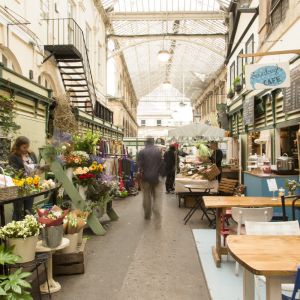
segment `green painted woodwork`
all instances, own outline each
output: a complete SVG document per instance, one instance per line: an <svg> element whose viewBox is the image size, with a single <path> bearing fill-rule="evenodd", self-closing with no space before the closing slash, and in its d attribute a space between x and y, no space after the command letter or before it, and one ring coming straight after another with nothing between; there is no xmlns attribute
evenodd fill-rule
<svg viewBox="0 0 300 300"><path fill-rule="evenodd" d="M65 191L68 195L72 201L72 203L75 208L82 209L84 208L84 200L81 196L78 191L73 184L66 175L64 170L61 165L57 160L51 160L44 150L41 148L41 155L43 158L50 166L51 171L54 173L55 177L62 185ZM90 227L94 234L99 235L105 235L106 231L101 224L94 212L88 217L88 226ZM107 213L111 220L114 221L118 220L118 216L112 207L112 203L110 202L107 208Z"/></svg>

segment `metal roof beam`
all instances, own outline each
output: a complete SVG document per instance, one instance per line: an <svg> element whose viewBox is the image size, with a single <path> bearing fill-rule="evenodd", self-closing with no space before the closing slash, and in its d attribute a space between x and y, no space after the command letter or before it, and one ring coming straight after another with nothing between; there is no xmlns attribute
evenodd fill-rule
<svg viewBox="0 0 300 300"><path fill-rule="evenodd" d="M108 15L111 21L151 21L170 20L168 21L177 20L224 20L224 12L214 11L179 11L167 12L163 11L161 12L114 12Z"/></svg>
<svg viewBox="0 0 300 300"><path fill-rule="evenodd" d="M186 34L166 33L163 33L159 34L147 34L131 35L133 34L128 35L124 35L110 34L106 36L110 39L119 40L133 39L137 39L152 40L157 38L166 39L170 39L174 40L179 39L187 39L196 38L194 39L203 38L225 38L226 33L215 33L195 34Z"/></svg>

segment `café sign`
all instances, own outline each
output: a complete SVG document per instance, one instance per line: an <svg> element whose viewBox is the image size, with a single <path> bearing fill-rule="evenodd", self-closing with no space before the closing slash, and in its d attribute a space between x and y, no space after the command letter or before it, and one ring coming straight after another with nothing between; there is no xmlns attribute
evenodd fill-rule
<svg viewBox="0 0 300 300"><path fill-rule="evenodd" d="M249 90L259 90L279 88L290 87L290 70L288 62L283 62L281 63L259 64L250 64L245 66L245 70L246 88Z"/></svg>

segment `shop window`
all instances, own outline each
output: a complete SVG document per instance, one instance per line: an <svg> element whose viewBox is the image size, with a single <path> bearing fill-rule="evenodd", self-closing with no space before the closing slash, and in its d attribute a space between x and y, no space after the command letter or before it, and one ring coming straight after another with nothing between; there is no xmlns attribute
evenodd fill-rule
<svg viewBox="0 0 300 300"><path fill-rule="evenodd" d="M141 126L146 126L146 120L141 120Z"/></svg>
<svg viewBox="0 0 300 300"><path fill-rule="evenodd" d="M239 56L241 54L243 54L243 50L242 49L239 53L239 54L237 58L237 76L241 78L240 79L241 84L243 84L243 58Z"/></svg>
<svg viewBox="0 0 300 300"><path fill-rule="evenodd" d="M233 85L233 84L235 77L235 62L233 62L230 67L230 87L234 86Z"/></svg>
<svg viewBox="0 0 300 300"><path fill-rule="evenodd" d="M251 36L246 43L246 54L253 53L254 53L254 37L252 34ZM252 57L247 57L246 60L246 64L252 64L254 62L254 58Z"/></svg>
<svg viewBox="0 0 300 300"><path fill-rule="evenodd" d="M8 59L3 53L2 56L2 64L5 66L3 67L8 67Z"/></svg>
<svg viewBox="0 0 300 300"><path fill-rule="evenodd" d="M270 24L270 33L285 19L286 13L288 9L289 5L289 0L272 0L271 3L269 16Z"/></svg>
<svg viewBox="0 0 300 300"><path fill-rule="evenodd" d="M161 126L162 125L162 121L161 120L157 120L157 126Z"/></svg>

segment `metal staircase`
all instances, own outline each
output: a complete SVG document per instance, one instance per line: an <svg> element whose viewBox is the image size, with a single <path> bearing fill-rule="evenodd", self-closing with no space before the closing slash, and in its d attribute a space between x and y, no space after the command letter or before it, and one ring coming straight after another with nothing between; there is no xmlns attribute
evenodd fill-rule
<svg viewBox="0 0 300 300"><path fill-rule="evenodd" d="M94 115L97 102L97 98L88 55L88 49L86 44L84 35L82 30L75 20L70 18L64 18L62 19L49 19L43 20L47 23L46 30L46 42L44 46L44 49L49 52L49 56L43 62L53 56L56 60L65 89L69 96L73 106L90 114Z"/></svg>

